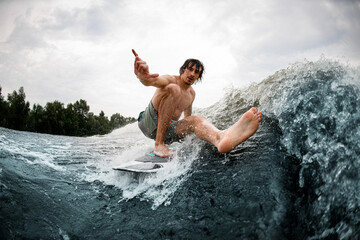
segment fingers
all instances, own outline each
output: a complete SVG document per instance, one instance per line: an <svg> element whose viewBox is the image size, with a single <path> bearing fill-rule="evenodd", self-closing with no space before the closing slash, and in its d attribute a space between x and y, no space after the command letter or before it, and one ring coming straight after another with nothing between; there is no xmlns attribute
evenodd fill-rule
<svg viewBox="0 0 360 240"><path fill-rule="evenodd" d="M136 60L135 63L135 69L139 72L144 73L148 73L148 66L145 61L140 60Z"/></svg>
<svg viewBox="0 0 360 240"><path fill-rule="evenodd" d="M132 49L132 53L133 53L135 57L138 57L138 55L134 49Z"/></svg>
<svg viewBox="0 0 360 240"><path fill-rule="evenodd" d="M138 55L134 49L132 49L132 53L134 54L135 58L134 66L135 72L138 72L144 74L149 74L149 71L148 66L145 61L142 60Z"/></svg>
<svg viewBox="0 0 360 240"><path fill-rule="evenodd" d="M146 75L148 77L155 78L159 76L160 75L156 73L154 74L150 74L148 65L147 65L145 61L137 61L136 64L136 72L142 74Z"/></svg>
<svg viewBox="0 0 360 240"><path fill-rule="evenodd" d="M135 57L134 68L135 66L138 61L142 61L142 60L138 55L134 49L132 49L132 51Z"/></svg>
<svg viewBox="0 0 360 240"><path fill-rule="evenodd" d="M134 54L135 58L134 66L136 69L140 66L138 65L145 64L147 63L141 59L138 55L134 49L132 49L132 53Z"/></svg>
<svg viewBox="0 0 360 240"><path fill-rule="evenodd" d="M146 62L141 59L138 55L134 49L132 49L132 53L134 54L135 58L134 67L134 71L136 75L141 74L147 75L148 77L155 78L159 76L159 74L150 74L149 72L149 68Z"/></svg>
<svg viewBox="0 0 360 240"><path fill-rule="evenodd" d="M140 57L138 55L134 49L132 49L132 53L133 53L135 57L134 67L136 70L136 65L137 61L142 61Z"/></svg>
<svg viewBox="0 0 360 240"><path fill-rule="evenodd" d="M159 74L148 74L149 77L154 78L159 77Z"/></svg>
<svg viewBox="0 0 360 240"><path fill-rule="evenodd" d="M143 73L143 70L141 69L144 69L144 63L146 66L146 62L142 61L142 60L138 55L134 49L132 49L132 53L133 53L135 57L134 66L134 71L137 76L138 71Z"/></svg>

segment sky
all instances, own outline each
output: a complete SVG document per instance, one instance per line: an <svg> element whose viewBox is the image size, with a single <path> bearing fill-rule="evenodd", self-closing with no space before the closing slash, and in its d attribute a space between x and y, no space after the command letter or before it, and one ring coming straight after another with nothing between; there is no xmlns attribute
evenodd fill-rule
<svg viewBox="0 0 360 240"><path fill-rule="evenodd" d="M130 49L135 49L141 58L147 62L152 73L177 75L183 62L189 58L197 58L205 64L205 71L202 82L193 86L196 92L194 108L209 107L225 95L225 89L232 87L244 87L252 83L256 83L296 62L315 61L323 56L329 59L337 60L356 67L360 65L360 0L183 0L179 1L165 0L0 0L0 83L3 97L24 86L27 102L44 106L47 102L60 101L66 105L81 99L87 100L91 112L98 114L102 109L109 118L113 113L134 117L147 106L155 89L143 86L136 77L133 70L134 57Z"/></svg>

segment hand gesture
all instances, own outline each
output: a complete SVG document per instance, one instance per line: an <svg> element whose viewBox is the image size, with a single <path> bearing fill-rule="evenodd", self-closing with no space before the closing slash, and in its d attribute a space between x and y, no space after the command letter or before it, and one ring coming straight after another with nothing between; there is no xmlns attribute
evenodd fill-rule
<svg viewBox="0 0 360 240"><path fill-rule="evenodd" d="M134 72L136 76L140 79L142 79L155 78L159 76L159 74L150 74L148 64L147 66L146 62L141 59L135 51L133 48L132 51L135 57L134 68Z"/></svg>

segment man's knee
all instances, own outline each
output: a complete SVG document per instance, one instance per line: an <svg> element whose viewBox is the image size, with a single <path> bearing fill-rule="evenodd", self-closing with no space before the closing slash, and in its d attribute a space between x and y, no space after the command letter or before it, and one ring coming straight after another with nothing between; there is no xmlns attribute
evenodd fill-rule
<svg viewBox="0 0 360 240"><path fill-rule="evenodd" d="M176 130L179 136L182 137L183 137L190 133L195 132L195 127L199 125L198 124L206 120L205 117L199 116L189 116L185 118L181 120L180 120L176 127Z"/></svg>
<svg viewBox="0 0 360 240"><path fill-rule="evenodd" d="M206 120L206 118L202 116L197 116L191 115L193 116L189 116L185 118L190 124L194 126L195 125L198 123L202 122Z"/></svg>
<svg viewBox="0 0 360 240"><path fill-rule="evenodd" d="M175 97L180 96L181 92L181 91L180 87L176 84L168 84L164 89L169 95L170 93L170 95Z"/></svg>

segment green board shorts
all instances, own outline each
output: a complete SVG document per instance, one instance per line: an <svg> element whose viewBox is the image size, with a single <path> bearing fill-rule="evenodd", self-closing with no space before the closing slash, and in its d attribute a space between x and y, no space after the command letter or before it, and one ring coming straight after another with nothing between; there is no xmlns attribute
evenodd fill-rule
<svg viewBox="0 0 360 240"><path fill-rule="evenodd" d="M140 129L146 137L156 140L156 136L158 121L158 114L152 103L152 101L151 100L148 106L144 111L139 114L138 121L138 125ZM176 126L178 123L178 121L171 121L171 122L165 134L165 138L164 141L167 145L173 142L179 142L181 138L178 135L176 131Z"/></svg>

